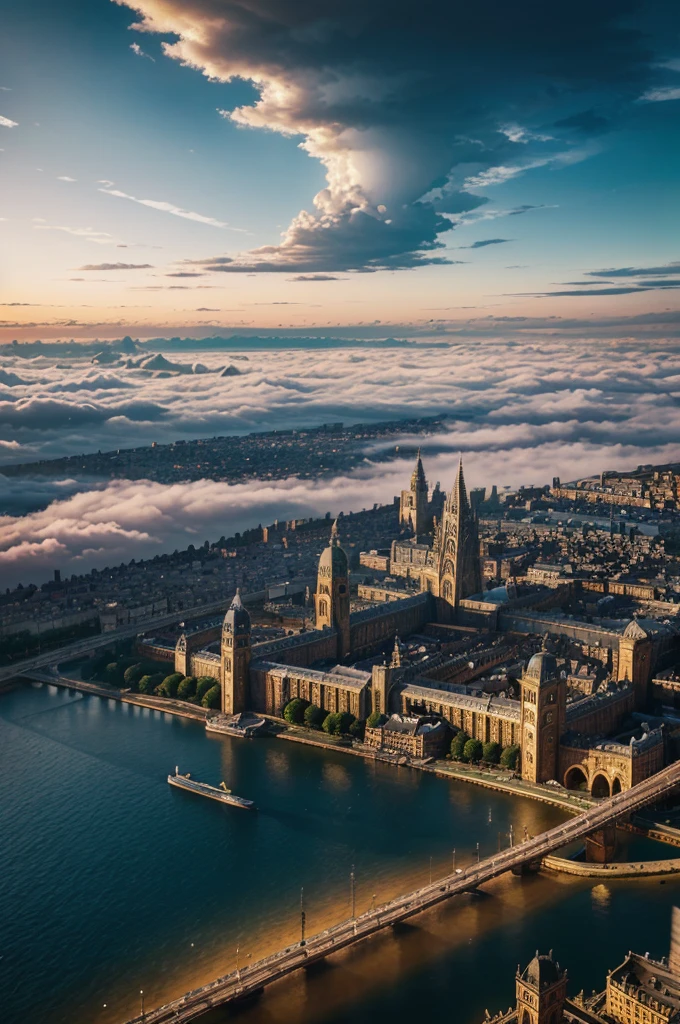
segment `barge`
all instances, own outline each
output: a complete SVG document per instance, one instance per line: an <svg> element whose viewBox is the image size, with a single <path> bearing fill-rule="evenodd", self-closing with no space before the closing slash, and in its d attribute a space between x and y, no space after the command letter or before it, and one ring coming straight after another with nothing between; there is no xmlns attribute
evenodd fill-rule
<svg viewBox="0 0 680 1024"><path fill-rule="evenodd" d="M254 801L237 796L230 791L223 782L217 787L191 779L189 773L182 775L176 766L174 775L168 775L167 780L169 784L178 788L233 806L245 809L256 810Z"/></svg>

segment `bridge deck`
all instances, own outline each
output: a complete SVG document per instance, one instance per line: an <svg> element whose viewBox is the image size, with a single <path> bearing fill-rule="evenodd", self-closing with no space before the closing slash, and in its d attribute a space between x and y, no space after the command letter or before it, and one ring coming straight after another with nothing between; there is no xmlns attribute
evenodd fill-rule
<svg viewBox="0 0 680 1024"><path fill-rule="evenodd" d="M292 945L248 966L217 979L133 1020L127 1024L180 1024L194 1019L212 1008L226 1004L258 991L269 984L400 921L404 920L456 895L469 891L511 869L539 858L614 821L663 796L680 783L680 762L676 762L632 789L605 800L569 821L481 862L393 900L363 915L343 922L309 938L304 947L299 944Z"/></svg>

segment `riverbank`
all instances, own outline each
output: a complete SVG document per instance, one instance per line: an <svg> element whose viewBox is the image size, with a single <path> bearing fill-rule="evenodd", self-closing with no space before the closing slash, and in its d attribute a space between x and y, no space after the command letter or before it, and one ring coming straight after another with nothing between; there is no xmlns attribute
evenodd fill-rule
<svg viewBox="0 0 680 1024"><path fill-rule="evenodd" d="M170 699L144 695L128 691L123 691L61 675L53 675L36 671L25 675L24 680L30 682L39 682L63 688L74 689L83 693L151 709L165 712L169 714L202 722L206 720L209 711L201 707Z"/></svg>
<svg viewBox="0 0 680 1024"><path fill-rule="evenodd" d="M554 856L546 856L542 862L542 869L575 876L593 878L613 878L626 879L680 874L680 858L673 858L641 862L624 862L604 864L590 863L570 860Z"/></svg>

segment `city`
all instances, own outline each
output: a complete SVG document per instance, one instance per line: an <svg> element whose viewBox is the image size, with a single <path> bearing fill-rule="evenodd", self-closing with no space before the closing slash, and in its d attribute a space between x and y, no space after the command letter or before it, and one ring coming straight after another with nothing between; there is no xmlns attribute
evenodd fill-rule
<svg viewBox="0 0 680 1024"><path fill-rule="evenodd" d="M390 0L27 0L4 11L0 67L0 1022L15 1024L680 1024L680 276L678 182L680 7L669 0L490 0L486 5Z"/></svg>

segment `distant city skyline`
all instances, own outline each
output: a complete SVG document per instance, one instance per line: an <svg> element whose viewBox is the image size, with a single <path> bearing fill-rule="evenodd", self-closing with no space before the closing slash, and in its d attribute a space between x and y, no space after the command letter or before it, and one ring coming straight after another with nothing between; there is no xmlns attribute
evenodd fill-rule
<svg viewBox="0 0 680 1024"><path fill-rule="evenodd" d="M621 335L634 336L648 313L668 322L680 282L677 179L680 42L677 6L668 2L564 0L544 8L495 2L476 13L436 1L424 14L407 3L265 0L221 3L217 20L209 0L67 0L58 6L32 0L5 15L0 101L2 280L0 338L146 336L178 331L205 335L219 329L308 330L350 326L358 336L391 327L419 333L460 330L471 319L528 317L547 327L553 318L574 319L596 329L603 319L619 318Z"/></svg>

